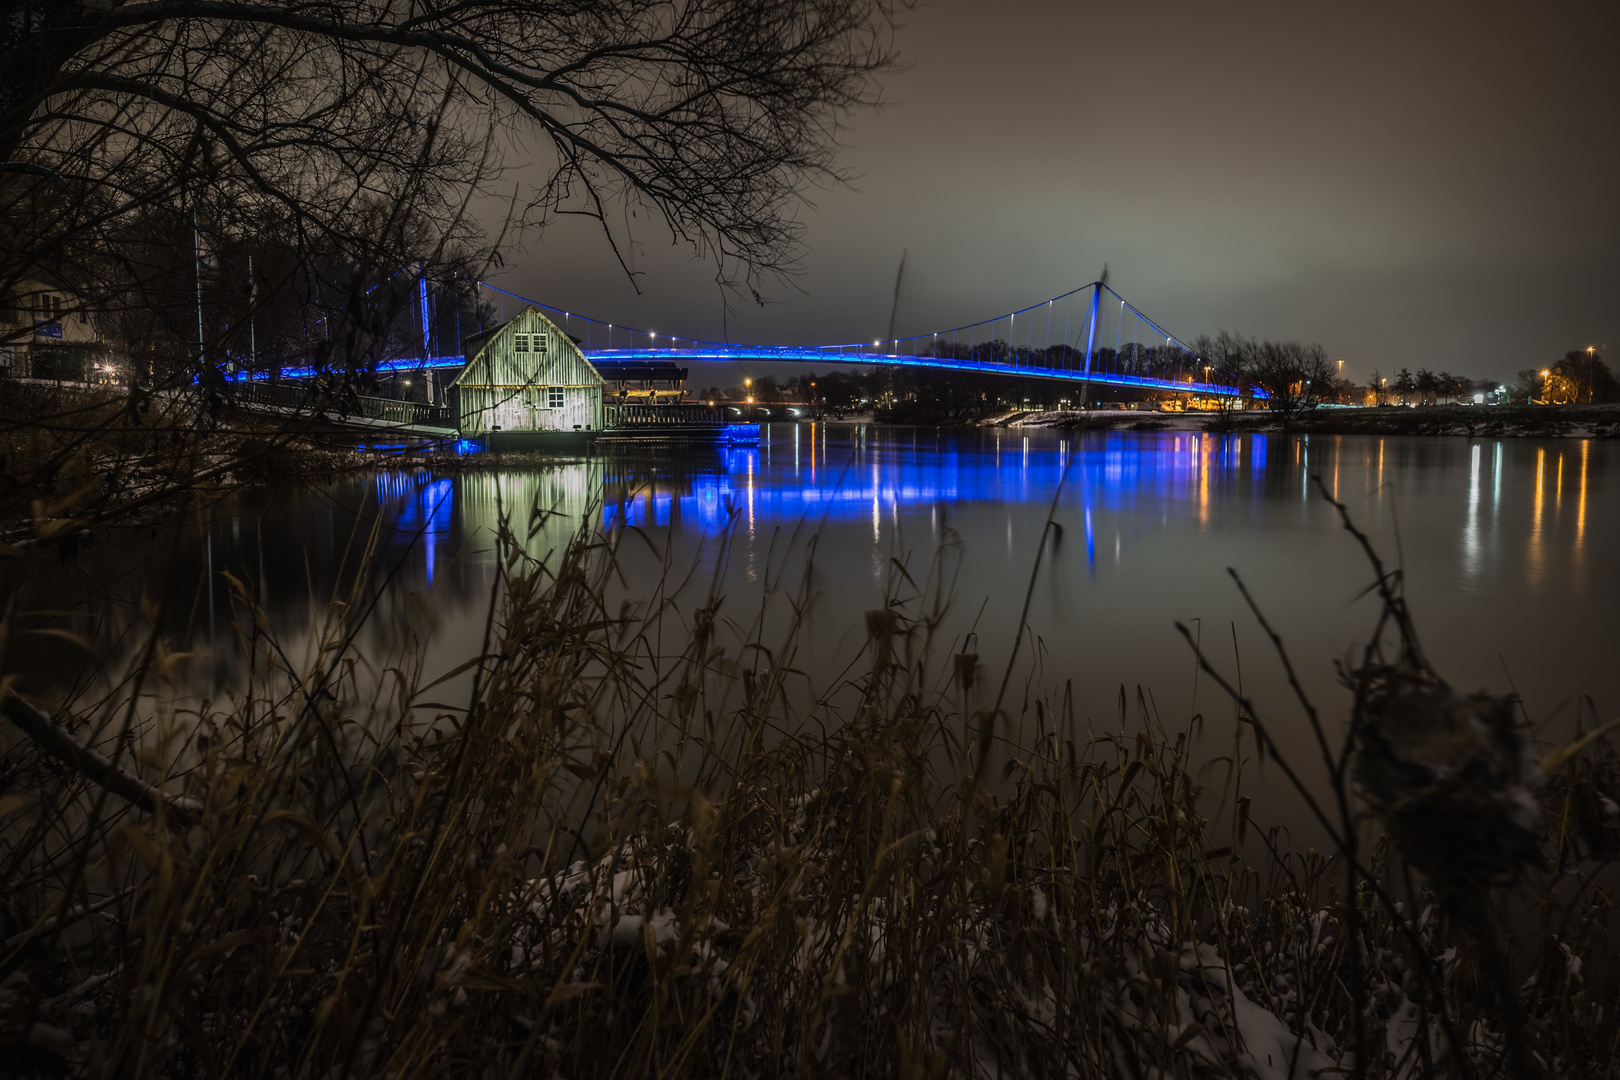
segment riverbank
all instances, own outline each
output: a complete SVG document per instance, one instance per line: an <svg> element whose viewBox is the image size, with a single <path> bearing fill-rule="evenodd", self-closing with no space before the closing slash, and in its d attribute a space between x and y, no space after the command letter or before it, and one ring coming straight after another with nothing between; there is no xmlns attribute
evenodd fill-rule
<svg viewBox="0 0 1620 1080"><path fill-rule="evenodd" d="M1288 421L1264 411L1160 413L1123 410L1101 410L1010 413L986 422L989 426L1182 431L1225 433L1266 432L1342 435L1464 436L1490 438L1611 438L1620 437L1620 405L1489 406L1477 405L1442 405L1417 408L1317 408Z"/></svg>
<svg viewBox="0 0 1620 1080"><path fill-rule="evenodd" d="M396 469L431 468L443 474L482 468L539 468L562 461L555 453L462 454L452 441L390 439L345 427L314 413L278 418L236 408L201 391L144 394L125 387L0 380L0 552L17 554L41 542L67 552L93 528L159 524L244 490L281 484L325 484L341 475L385 466Z"/></svg>

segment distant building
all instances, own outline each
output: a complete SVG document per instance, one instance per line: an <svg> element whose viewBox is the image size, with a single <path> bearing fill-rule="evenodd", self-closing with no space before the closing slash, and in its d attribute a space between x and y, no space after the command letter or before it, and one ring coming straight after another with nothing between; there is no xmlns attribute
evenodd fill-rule
<svg viewBox="0 0 1620 1080"><path fill-rule="evenodd" d="M102 351L100 337L89 302L75 291L40 277L19 280L0 300L0 375L94 382L98 371L97 363Z"/></svg>

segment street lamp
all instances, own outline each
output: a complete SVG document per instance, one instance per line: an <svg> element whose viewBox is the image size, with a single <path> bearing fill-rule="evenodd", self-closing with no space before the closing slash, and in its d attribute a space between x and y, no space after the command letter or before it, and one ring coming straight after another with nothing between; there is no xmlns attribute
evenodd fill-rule
<svg viewBox="0 0 1620 1080"><path fill-rule="evenodd" d="M1593 396L1593 387L1595 360L1595 347L1589 346L1587 350L1589 358L1588 399L1588 403L1591 403Z"/></svg>

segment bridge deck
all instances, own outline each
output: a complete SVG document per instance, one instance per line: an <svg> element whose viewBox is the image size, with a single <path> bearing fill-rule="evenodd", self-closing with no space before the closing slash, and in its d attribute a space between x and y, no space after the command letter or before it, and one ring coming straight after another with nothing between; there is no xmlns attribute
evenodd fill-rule
<svg viewBox="0 0 1620 1080"><path fill-rule="evenodd" d="M584 353L589 360L619 361L656 359L714 361L736 361L740 360L832 364L886 365L1046 379L1212 396L1239 396L1244 392L1236 386L1187 380L1176 381L1108 372L1075 370L1071 368L974 360L949 357L856 351L837 347L709 347L691 348L661 348L590 350Z"/></svg>

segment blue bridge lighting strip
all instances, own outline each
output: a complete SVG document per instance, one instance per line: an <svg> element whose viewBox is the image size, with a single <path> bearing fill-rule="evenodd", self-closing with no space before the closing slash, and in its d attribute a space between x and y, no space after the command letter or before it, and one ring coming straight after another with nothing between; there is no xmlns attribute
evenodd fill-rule
<svg viewBox="0 0 1620 1080"><path fill-rule="evenodd" d="M464 366L464 358L460 356L437 356L428 358L404 358L379 362L376 367L377 372L412 372L427 369L460 368ZM281 369L281 377L290 379L309 378L320 373L315 367L304 366L300 367L285 367ZM269 377L266 373L239 372L225 376L227 382L267 381Z"/></svg>
<svg viewBox="0 0 1620 1080"><path fill-rule="evenodd" d="M1196 361L1198 353L1147 317L1107 285L1097 282L1002 316L931 333L890 340L891 353L871 352L865 343L799 347L785 346L746 346L682 337L614 324L557 308L479 280L477 286L560 316L602 327L606 332L645 336L654 343L660 337L673 342L670 347L653 346L643 349L583 349L588 359L680 359L730 361L742 360L893 365L982 372L1118 386L1226 396L1242 396L1241 388L1215 383L1184 382L1093 371L1089 374L1071 369L958 359L898 351L901 344L910 344L915 349L934 347L943 337L1035 312L1100 287L1165 340ZM1251 394L1262 401L1270 395L1256 387Z"/></svg>
<svg viewBox="0 0 1620 1080"><path fill-rule="evenodd" d="M590 360L670 359L720 361L744 360L886 365L964 371L1151 389L1163 389L1226 396L1239 396L1242 392L1238 387L1212 383L1181 382L1093 371L1089 375L1079 370L940 357L862 352L836 352L834 347L710 347L595 350L584 353ZM1263 397L1263 392L1256 390L1256 396Z"/></svg>

